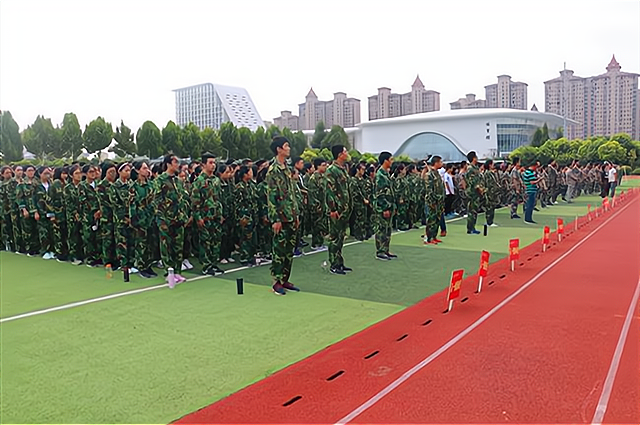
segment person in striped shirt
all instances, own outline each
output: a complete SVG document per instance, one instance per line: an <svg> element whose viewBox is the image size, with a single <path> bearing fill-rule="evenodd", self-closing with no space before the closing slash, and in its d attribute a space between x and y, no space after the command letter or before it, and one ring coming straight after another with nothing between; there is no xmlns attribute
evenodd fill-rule
<svg viewBox="0 0 640 425"><path fill-rule="evenodd" d="M525 217L524 222L528 224L537 224L533 220L533 212L536 202L538 187L539 180L536 173L536 162L530 164L523 174L523 178L525 186L525 190L527 197L527 201L525 207Z"/></svg>

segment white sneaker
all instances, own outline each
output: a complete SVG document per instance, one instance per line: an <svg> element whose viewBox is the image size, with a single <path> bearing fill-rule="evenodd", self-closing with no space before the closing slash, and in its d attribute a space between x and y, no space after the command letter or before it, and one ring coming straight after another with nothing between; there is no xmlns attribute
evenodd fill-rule
<svg viewBox="0 0 640 425"><path fill-rule="evenodd" d="M495 223L492 224L488 227L495 227L493 228L498 227L500 227Z"/></svg>
<svg viewBox="0 0 640 425"><path fill-rule="evenodd" d="M193 268L193 264L192 266L188 259L184 259L182 263L182 269L185 270L189 270Z"/></svg>
<svg viewBox="0 0 640 425"><path fill-rule="evenodd" d="M52 259L53 257L51 253L47 252L42 256L42 259L47 260Z"/></svg>
<svg viewBox="0 0 640 425"><path fill-rule="evenodd" d="M139 273L139 270L137 268L133 267L132 266L129 270L130 275L131 274L135 274Z"/></svg>
<svg viewBox="0 0 640 425"><path fill-rule="evenodd" d="M219 261L221 262L219 263L223 264L227 264L230 262L226 259L223 259Z"/></svg>
<svg viewBox="0 0 640 425"><path fill-rule="evenodd" d="M230 257L230 258L227 259L228 263L235 263L235 260L234 259Z"/></svg>
<svg viewBox="0 0 640 425"><path fill-rule="evenodd" d="M82 260L76 259L74 259L71 263L72 265L77 266L82 264Z"/></svg>
<svg viewBox="0 0 640 425"><path fill-rule="evenodd" d="M162 261L158 261L157 264L157 268L164 269L164 266Z"/></svg>

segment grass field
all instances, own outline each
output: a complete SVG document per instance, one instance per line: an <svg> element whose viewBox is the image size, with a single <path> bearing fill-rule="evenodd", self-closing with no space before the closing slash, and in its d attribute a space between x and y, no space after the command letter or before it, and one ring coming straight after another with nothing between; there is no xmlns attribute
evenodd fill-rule
<svg viewBox="0 0 640 425"><path fill-rule="evenodd" d="M476 273L482 248L492 252L492 262L506 256L509 238L519 237L522 247L540 238L544 224L555 228L555 219L562 216L566 222L586 213L586 205L600 203L600 197L580 197L574 205L561 204L534 214L538 227L509 219L506 209L495 214L499 228L491 228L488 237L466 234L463 220L449 223L449 233L442 245L424 247L418 230L393 235L392 251L399 255L398 261L375 262L373 242L353 243L344 249L345 263L355 271L347 276L332 276L320 267L327 253L310 254L295 260L292 280L304 291L277 298L271 293L268 267L237 270L220 278L197 279L170 290L164 288L1 323L0 407L2 423L166 423L206 405L393 314L446 287L452 269L463 268L470 274ZM163 279L149 281L133 275L130 283L123 283L119 272L109 281L102 270L68 265L3 252L1 256L0 317L6 318L24 313L161 283ZM235 279L241 276L245 282L245 295L235 295ZM640 179L625 183L640 187Z"/></svg>

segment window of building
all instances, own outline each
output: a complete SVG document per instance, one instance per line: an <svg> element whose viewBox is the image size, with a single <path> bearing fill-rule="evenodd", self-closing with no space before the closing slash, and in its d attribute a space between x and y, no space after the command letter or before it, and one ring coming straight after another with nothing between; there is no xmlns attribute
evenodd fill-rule
<svg viewBox="0 0 640 425"><path fill-rule="evenodd" d="M451 140L440 134L429 132L423 132L415 135L406 140L395 153L394 156L405 154L415 159L423 159L431 155L438 155L442 157L444 161L459 161L466 160L466 157Z"/></svg>

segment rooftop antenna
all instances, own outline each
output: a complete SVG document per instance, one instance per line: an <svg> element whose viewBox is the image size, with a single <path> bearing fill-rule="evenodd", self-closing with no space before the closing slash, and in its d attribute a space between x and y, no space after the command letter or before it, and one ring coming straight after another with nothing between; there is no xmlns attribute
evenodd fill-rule
<svg viewBox="0 0 640 425"><path fill-rule="evenodd" d="M566 60L563 65L563 120L563 136L566 137L568 133L567 128L567 123L566 112L567 114L566 98L567 84L568 82L566 78Z"/></svg>

